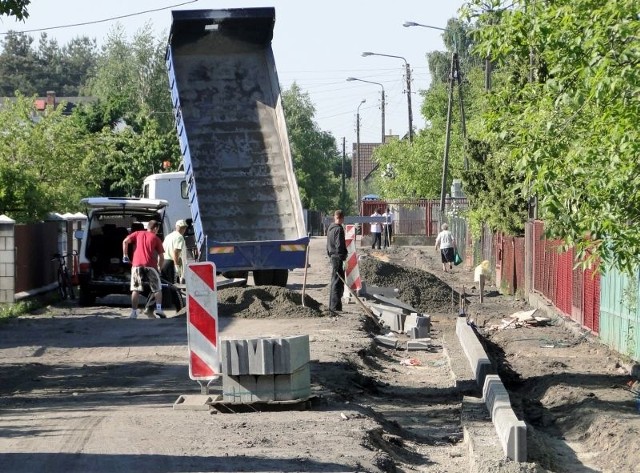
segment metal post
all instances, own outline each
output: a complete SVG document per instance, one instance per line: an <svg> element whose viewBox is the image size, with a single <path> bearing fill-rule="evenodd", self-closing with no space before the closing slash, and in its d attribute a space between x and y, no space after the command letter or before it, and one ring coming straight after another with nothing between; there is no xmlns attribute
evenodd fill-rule
<svg viewBox="0 0 640 473"><path fill-rule="evenodd" d="M407 94L408 112L409 138L410 144L413 140L413 125L412 127L413 120L412 115L411 92L411 74L410 67L409 63L405 61L406 73L407 90Z"/></svg>
<svg viewBox="0 0 640 473"><path fill-rule="evenodd" d="M361 176L360 148L360 116L359 114L360 106L367 101L363 99L357 108L356 122L357 140L356 154L357 158L356 162L357 180L357 194L356 211L359 216L360 213L361 191L361 182L360 184Z"/></svg>
<svg viewBox="0 0 640 473"><path fill-rule="evenodd" d="M411 72L409 64L404 57L400 56L371 52L362 52L362 57L375 56L381 56L402 59L405 63L407 90L408 118L408 122L409 128L408 133L409 141L412 142L413 140L413 120L412 116L411 95ZM346 80L361 80L357 79L350 78ZM384 141L384 126L383 128L383 143Z"/></svg>
<svg viewBox="0 0 640 473"><path fill-rule="evenodd" d="M385 93L384 88L382 88L381 93L381 109L382 117L381 121L382 125L382 130L381 143L384 144L386 140L385 141L386 136L385 127Z"/></svg>
<svg viewBox="0 0 640 473"><path fill-rule="evenodd" d="M377 85L381 87L381 115L382 113L381 120L381 132L382 130L381 139L381 143L384 144L386 135L385 134L385 92L383 84L376 82L357 78L353 77L348 77L345 81L358 81Z"/></svg>
<svg viewBox="0 0 640 473"><path fill-rule="evenodd" d="M345 180L346 162L346 139L347 138L343 137L342 144L342 168L341 191L341 195L340 204L341 208L344 208L346 201L346 184Z"/></svg>
<svg viewBox="0 0 640 473"><path fill-rule="evenodd" d="M464 104L463 99L463 95L461 75L459 63L459 58L457 54L455 56L455 75L457 80L459 96L461 120L461 128L463 140L462 145L464 167L465 171L469 169L469 165L467 152L466 148L466 139L467 135L466 130L466 122Z"/></svg>
<svg viewBox="0 0 640 473"><path fill-rule="evenodd" d="M443 160L443 166L441 187L440 206L440 223L444 222L445 208L445 203L446 187L448 167L448 158L450 142L450 136L452 113L453 97L454 79L455 81L454 72L455 63L457 55L456 53L452 53L449 86L449 94L447 114L446 136Z"/></svg>

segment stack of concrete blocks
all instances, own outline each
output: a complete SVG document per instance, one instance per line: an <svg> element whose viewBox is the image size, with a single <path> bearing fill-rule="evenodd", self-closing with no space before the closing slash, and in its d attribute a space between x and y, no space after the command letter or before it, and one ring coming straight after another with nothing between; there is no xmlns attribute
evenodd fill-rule
<svg viewBox="0 0 640 473"><path fill-rule="evenodd" d="M489 412L505 454L510 459L519 462L527 462L527 431L525 422L518 420L511 406L508 392L504 386L498 375L487 375L483 387L483 398Z"/></svg>
<svg viewBox="0 0 640 473"><path fill-rule="evenodd" d="M301 335L279 338L231 339L221 339L221 353L223 402L244 403L300 400L310 397L310 352L308 335Z"/></svg>
<svg viewBox="0 0 640 473"><path fill-rule="evenodd" d="M406 316L405 312L401 308L379 304L369 304L372 311L379 319L381 323L392 331L399 333L403 332L403 329Z"/></svg>
<svg viewBox="0 0 640 473"><path fill-rule="evenodd" d="M412 314L407 315L404 322L403 330L411 339L420 339L427 338L430 334L430 316L426 314L410 313Z"/></svg>

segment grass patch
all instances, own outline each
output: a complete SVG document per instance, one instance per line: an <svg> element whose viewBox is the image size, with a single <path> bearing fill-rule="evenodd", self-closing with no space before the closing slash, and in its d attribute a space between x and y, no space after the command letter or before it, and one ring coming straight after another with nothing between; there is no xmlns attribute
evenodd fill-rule
<svg viewBox="0 0 640 473"><path fill-rule="evenodd" d="M27 301L23 301L11 304L7 304L0 306L0 323L3 323L13 318L29 313L37 308L41 307L41 303L36 300L29 300Z"/></svg>

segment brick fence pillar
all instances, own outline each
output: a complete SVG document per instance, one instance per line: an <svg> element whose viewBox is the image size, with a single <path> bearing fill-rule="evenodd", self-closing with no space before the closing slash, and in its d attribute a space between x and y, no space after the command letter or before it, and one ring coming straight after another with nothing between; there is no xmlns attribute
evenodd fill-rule
<svg viewBox="0 0 640 473"><path fill-rule="evenodd" d="M0 215L0 303L11 303L15 302L15 221L5 215Z"/></svg>

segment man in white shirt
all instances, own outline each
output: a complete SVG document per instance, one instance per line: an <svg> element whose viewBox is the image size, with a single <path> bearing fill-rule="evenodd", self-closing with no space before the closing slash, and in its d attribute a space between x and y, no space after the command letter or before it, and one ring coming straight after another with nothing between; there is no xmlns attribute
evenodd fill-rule
<svg viewBox="0 0 640 473"><path fill-rule="evenodd" d="M381 249L381 240L382 224L377 222L371 224L371 232L373 241L372 245L372 249ZM370 216L375 217L381 217L380 208L376 208L375 212Z"/></svg>
<svg viewBox="0 0 640 473"><path fill-rule="evenodd" d="M384 248L390 247L390 243L393 231L394 214L388 206L385 213L381 215L386 218L386 222L383 225L384 242L383 245Z"/></svg>
<svg viewBox="0 0 640 473"><path fill-rule="evenodd" d="M186 258L186 244L184 235L188 227L186 221L181 219L176 222L175 230L165 237L163 242L164 254L164 263L162 269L162 275L164 279L173 284L179 281L183 275L184 262Z"/></svg>

